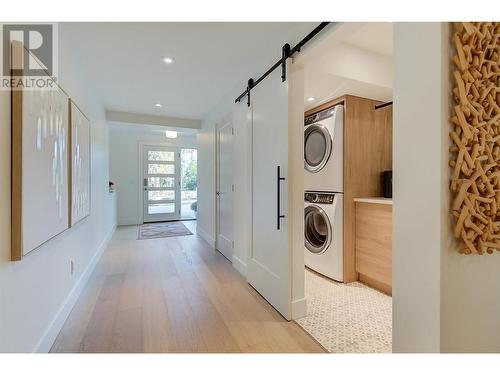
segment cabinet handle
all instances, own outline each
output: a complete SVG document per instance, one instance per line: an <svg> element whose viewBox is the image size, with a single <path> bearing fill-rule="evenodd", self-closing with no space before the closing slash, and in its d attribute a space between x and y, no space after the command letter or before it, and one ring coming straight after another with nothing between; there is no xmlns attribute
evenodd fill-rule
<svg viewBox="0 0 500 375"><path fill-rule="evenodd" d="M277 169L277 230L280 230L280 219L285 218L285 215L281 215L280 200L281 200L280 193L280 183L285 180L285 177L281 177L280 172L280 167L278 164Z"/></svg>

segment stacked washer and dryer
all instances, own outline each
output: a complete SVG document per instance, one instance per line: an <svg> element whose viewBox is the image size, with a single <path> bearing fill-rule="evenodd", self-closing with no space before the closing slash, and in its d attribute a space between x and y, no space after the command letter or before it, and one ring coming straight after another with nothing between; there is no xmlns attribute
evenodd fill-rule
<svg viewBox="0 0 500 375"><path fill-rule="evenodd" d="M305 117L304 141L305 191L305 266L329 278L343 282L343 175L344 171L343 146L344 106L340 104L309 116Z"/></svg>

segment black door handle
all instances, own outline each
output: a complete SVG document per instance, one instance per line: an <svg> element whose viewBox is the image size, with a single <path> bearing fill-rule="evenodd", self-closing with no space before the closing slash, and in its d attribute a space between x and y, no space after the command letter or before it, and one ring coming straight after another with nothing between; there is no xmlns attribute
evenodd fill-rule
<svg viewBox="0 0 500 375"><path fill-rule="evenodd" d="M285 180L285 177L281 177L280 172L280 167L278 164L277 169L277 230L280 230L280 219L285 218L285 215L281 215L280 200L281 199L280 194L280 183Z"/></svg>

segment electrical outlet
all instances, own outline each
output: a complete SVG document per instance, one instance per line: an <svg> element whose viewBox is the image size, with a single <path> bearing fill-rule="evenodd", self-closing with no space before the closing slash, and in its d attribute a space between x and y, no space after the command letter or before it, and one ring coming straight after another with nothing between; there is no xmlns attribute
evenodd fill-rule
<svg viewBox="0 0 500 375"><path fill-rule="evenodd" d="M74 273L74 261L72 260L70 260L70 274L73 275Z"/></svg>

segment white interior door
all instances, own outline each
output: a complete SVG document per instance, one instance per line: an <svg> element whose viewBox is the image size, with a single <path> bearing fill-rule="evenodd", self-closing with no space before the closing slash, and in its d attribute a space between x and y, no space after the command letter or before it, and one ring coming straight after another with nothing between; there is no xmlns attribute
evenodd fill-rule
<svg viewBox="0 0 500 375"><path fill-rule="evenodd" d="M252 115L253 191L252 247L247 269L248 282L287 319L291 319L291 280L290 253L288 233L288 123L288 81L281 82L281 69L277 69L251 91ZM278 178L278 168L280 175L284 180Z"/></svg>
<svg viewBox="0 0 500 375"><path fill-rule="evenodd" d="M143 222L153 222L175 220L179 220L180 216L180 172L179 149L170 147L158 146L149 146L145 145L143 148L143 205L144 209Z"/></svg>
<svg viewBox="0 0 500 375"><path fill-rule="evenodd" d="M232 261L233 251L233 168L233 128L232 121L228 120L223 122L216 127L217 155L217 189L216 193L217 209L217 228L216 249L222 253L226 258Z"/></svg>

